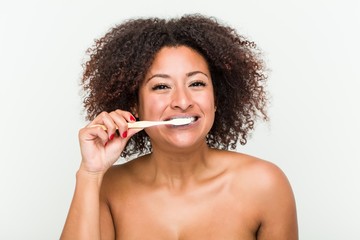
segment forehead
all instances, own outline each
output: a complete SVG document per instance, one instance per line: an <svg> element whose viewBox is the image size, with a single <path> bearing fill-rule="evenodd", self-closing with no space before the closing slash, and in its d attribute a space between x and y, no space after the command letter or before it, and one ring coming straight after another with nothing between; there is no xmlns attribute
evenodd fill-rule
<svg viewBox="0 0 360 240"><path fill-rule="evenodd" d="M153 62L148 71L147 76L153 74L160 73L158 72L165 73L171 73L175 74L180 73L199 70L203 71L207 73L209 72L208 65L204 57L196 51L186 46L177 46L175 47L164 47L156 54Z"/></svg>

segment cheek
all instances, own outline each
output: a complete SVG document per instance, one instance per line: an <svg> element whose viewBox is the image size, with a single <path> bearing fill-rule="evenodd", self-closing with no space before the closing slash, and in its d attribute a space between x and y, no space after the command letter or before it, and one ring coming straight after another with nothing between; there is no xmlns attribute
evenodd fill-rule
<svg viewBox="0 0 360 240"><path fill-rule="evenodd" d="M166 103L167 101L158 97L154 97L150 95L148 95L141 98L140 97L139 108L139 118L142 120L158 120L161 116L161 114L166 107Z"/></svg>
<svg viewBox="0 0 360 240"><path fill-rule="evenodd" d="M215 111L215 103L214 94L211 92L206 92L208 93L204 93L200 98L198 98L197 102L201 105L204 110L206 109L206 111Z"/></svg>

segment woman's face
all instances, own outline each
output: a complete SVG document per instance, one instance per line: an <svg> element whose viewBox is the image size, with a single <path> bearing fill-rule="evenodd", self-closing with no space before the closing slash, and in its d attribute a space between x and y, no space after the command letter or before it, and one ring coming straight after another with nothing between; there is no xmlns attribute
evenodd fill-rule
<svg viewBox="0 0 360 240"><path fill-rule="evenodd" d="M146 131L150 138L153 146L180 147L195 147L205 143L205 139L213 124L215 115L214 94L211 78L207 63L203 57L195 51L188 47L182 46L177 47L163 47L157 54L139 90L139 102L137 111L140 119L158 121L184 117L195 117L196 121L184 126L176 126L166 125L148 128Z"/></svg>

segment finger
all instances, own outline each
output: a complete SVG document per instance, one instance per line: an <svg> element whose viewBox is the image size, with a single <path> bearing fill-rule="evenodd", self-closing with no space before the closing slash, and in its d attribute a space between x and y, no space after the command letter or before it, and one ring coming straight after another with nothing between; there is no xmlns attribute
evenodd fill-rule
<svg viewBox="0 0 360 240"><path fill-rule="evenodd" d="M100 126L96 126L98 127L87 127L80 129L79 133L79 137L80 141L84 142L88 142L92 141L95 142L99 142L103 145L105 145L108 141L108 133Z"/></svg>
<svg viewBox="0 0 360 240"><path fill-rule="evenodd" d="M106 131L108 135L108 139L110 140L114 140L113 139L115 135L115 133L118 127L117 126L110 114L108 115L107 116L103 118L104 126L106 127Z"/></svg>
<svg viewBox="0 0 360 240"><path fill-rule="evenodd" d="M121 115L125 118L127 122L135 122L136 120L136 118L129 112L128 111L116 110L115 112Z"/></svg>
<svg viewBox="0 0 360 240"><path fill-rule="evenodd" d="M122 137L125 133L126 136L127 128L127 122L123 113L124 112L117 111L113 111L115 112L111 112L110 115L115 123L117 127L116 133L120 136Z"/></svg>
<svg viewBox="0 0 360 240"><path fill-rule="evenodd" d="M106 112L102 112L96 117L90 125L90 126L97 125L103 125L103 129L106 130L108 137L108 139L112 140L114 137L117 126L109 113Z"/></svg>
<svg viewBox="0 0 360 240"><path fill-rule="evenodd" d="M128 127L127 123L135 121L135 119L133 115L129 112L127 111L117 110L115 111L110 113L111 116L118 128L118 134L123 138L127 138L128 134Z"/></svg>

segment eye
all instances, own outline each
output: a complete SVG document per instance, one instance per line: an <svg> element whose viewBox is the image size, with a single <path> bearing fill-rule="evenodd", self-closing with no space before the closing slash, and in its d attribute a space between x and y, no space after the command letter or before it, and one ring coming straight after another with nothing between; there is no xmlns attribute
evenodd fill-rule
<svg viewBox="0 0 360 240"><path fill-rule="evenodd" d="M152 90L165 90L171 88L167 85L162 83L161 83L154 85L152 88Z"/></svg>
<svg viewBox="0 0 360 240"><path fill-rule="evenodd" d="M204 81L202 81L198 80L200 81L195 81L190 84L190 87L203 87L207 85Z"/></svg>

